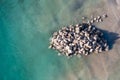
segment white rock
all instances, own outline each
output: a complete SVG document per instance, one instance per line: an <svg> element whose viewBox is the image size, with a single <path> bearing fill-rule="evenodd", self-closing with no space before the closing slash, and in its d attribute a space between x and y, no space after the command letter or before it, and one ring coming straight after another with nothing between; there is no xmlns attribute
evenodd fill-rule
<svg viewBox="0 0 120 80"><path fill-rule="evenodd" d="M76 29L76 33L79 33L79 27L74 28Z"/></svg>
<svg viewBox="0 0 120 80"><path fill-rule="evenodd" d="M108 45L105 49L105 51L108 51L109 49Z"/></svg>
<svg viewBox="0 0 120 80"><path fill-rule="evenodd" d="M92 23L94 23L94 20L89 21Z"/></svg>
<svg viewBox="0 0 120 80"><path fill-rule="evenodd" d="M99 22L98 18L96 21L97 22Z"/></svg>
<svg viewBox="0 0 120 80"><path fill-rule="evenodd" d="M102 17L105 18L107 17L107 14L103 14Z"/></svg>
<svg viewBox="0 0 120 80"><path fill-rule="evenodd" d="M101 19L99 19L99 22L103 22L103 20Z"/></svg>
<svg viewBox="0 0 120 80"><path fill-rule="evenodd" d="M52 46L51 44L48 48L50 48L48 49L52 48Z"/></svg>
<svg viewBox="0 0 120 80"><path fill-rule="evenodd" d="M88 53L88 52L86 52L85 54L87 57Z"/></svg>
<svg viewBox="0 0 120 80"><path fill-rule="evenodd" d="M58 56L61 56L61 53L58 53Z"/></svg>
<svg viewBox="0 0 120 80"><path fill-rule="evenodd" d="M92 50L91 48L89 52L93 52L93 48Z"/></svg>
<svg viewBox="0 0 120 80"><path fill-rule="evenodd" d="M83 21L85 18L86 17L82 17Z"/></svg>
<svg viewBox="0 0 120 80"><path fill-rule="evenodd" d="M102 48L99 48L99 52L102 52Z"/></svg>
<svg viewBox="0 0 120 80"><path fill-rule="evenodd" d="M94 18L94 21L98 20L96 19L98 18Z"/></svg>
<svg viewBox="0 0 120 80"><path fill-rule="evenodd" d="M97 16L97 19L100 19L101 17L102 16Z"/></svg>
<svg viewBox="0 0 120 80"><path fill-rule="evenodd" d="M76 24L76 27L79 27L79 24Z"/></svg>

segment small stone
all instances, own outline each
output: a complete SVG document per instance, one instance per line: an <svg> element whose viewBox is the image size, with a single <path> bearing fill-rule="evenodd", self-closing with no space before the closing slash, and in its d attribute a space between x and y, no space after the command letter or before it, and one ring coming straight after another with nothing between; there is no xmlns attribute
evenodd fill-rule
<svg viewBox="0 0 120 80"><path fill-rule="evenodd" d="M97 22L99 22L98 18L96 21Z"/></svg>
<svg viewBox="0 0 120 80"><path fill-rule="evenodd" d="M76 27L79 27L79 24L76 24Z"/></svg>
<svg viewBox="0 0 120 80"><path fill-rule="evenodd" d="M92 23L94 23L94 20L89 21Z"/></svg>
<svg viewBox="0 0 120 80"><path fill-rule="evenodd" d="M98 20L96 19L98 18L94 18L94 21Z"/></svg>
<svg viewBox="0 0 120 80"><path fill-rule="evenodd" d="M48 48L50 48L48 49L52 48L52 46L51 44Z"/></svg>
<svg viewBox="0 0 120 80"><path fill-rule="evenodd" d="M85 53L86 57L89 53L87 52Z"/></svg>
<svg viewBox="0 0 120 80"><path fill-rule="evenodd" d="M99 52L102 52L102 48L103 47L99 48Z"/></svg>
<svg viewBox="0 0 120 80"><path fill-rule="evenodd" d="M108 51L109 49L108 45L105 49L105 51Z"/></svg>
<svg viewBox="0 0 120 80"><path fill-rule="evenodd" d="M107 18L108 17L107 14L103 14L102 16L103 18Z"/></svg>
<svg viewBox="0 0 120 80"><path fill-rule="evenodd" d="M86 53L84 49L82 52L85 56L85 52Z"/></svg>
<svg viewBox="0 0 120 80"><path fill-rule="evenodd" d="M54 36L58 35L58 32L54 32L53 35Z"/></svg>
<svg viewBox="0 0 120 80"><path fill-rule="evenodd" d="M61 53L58 53L58 56L61 56Z"/></svg>
<svg viewBox="0 0 120 80"><path fill-rule="evenodd" d="M77 34L78 32L79 34L80 29L79 31L79 27L76 27L75 29Z"/></svg>
<svg viewBox="0 0 120 80"><path fill-rule="evenodd" d="M90 24L90 21L88 19L87 23Z"/></svg>
<svg viewBox="0 0 120 80"><path fill-rule="evenodd" d="M101 19L99 19L98 22L103 22L103 20Z"/></svg>
<svg viewBox="0 0 120 80"><path fill-rule="evenodd" d="M94 51L93 50L91 47L90 52L90 53Z"/></svg>
<svg viewBox="0 0 120 80"><path fill-rule="evenodd" d="M101 17L102 16L97 16L97 19L100 19Z"/></svg>
<svg viewBox="0 0 120 80"><path fill-rule="evenodd" d="M82 17L83 20L85 20L85 17Z"/></svg>

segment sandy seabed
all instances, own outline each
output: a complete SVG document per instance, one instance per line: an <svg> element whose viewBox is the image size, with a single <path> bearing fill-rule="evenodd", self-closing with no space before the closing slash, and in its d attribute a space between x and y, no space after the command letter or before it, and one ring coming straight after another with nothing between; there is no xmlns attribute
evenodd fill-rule
<svg viewBox="0 0 120 80"><path fill-rule="evenodd" d="M83 60L84 60L83 63L85 64L82 64L87 66L82 69L84 70L80 70L80 73L79 71L77 77L83 80L83 79L88 80L119 80L120 78L119 76L120 72L119 73L120 67L120 63L119 65L120 57L120 37L119 39L120 35L120 1L118 0L105 0L100 2L99 1L98 5L95 5L90 12L91 13L95 15L106 13L108 14L108 18L107 19L102 22L104 23L94 24L96 25L101 29L106 30L104 31L106 38L107 38L111 48L111 50L107 52L103 52L103 54L97 54L91 55L87 57L84 57ZM88 78L83 78L83 76L85 76ZM74 78L76 80L80 80L75 78ZM82 76L80 75L85 74Z"/></svg>
<svg viewBox="0 0 120 80"><path fill-rule="evenodd" d="M119 80L120 78L120 43L120 0L0 0L0 80ZM108 19L107 17L103 22L99 23L95 23L95 24L98 28L102 29L105 35L105 36L109 43L111 49L107 52L104 52L100 54L94 54L84 57L84 56L80 58L75 57L68 59L66 57L62 56L58 56L57 54L58 53L53 50L48 49L49 43L49 39L54 31L59 30L60 28L68 25L80 23L82 20L81 21L82 16L87 16L89 19L91 15L95 16L104 14L104 13L108 15Z"/></svg>

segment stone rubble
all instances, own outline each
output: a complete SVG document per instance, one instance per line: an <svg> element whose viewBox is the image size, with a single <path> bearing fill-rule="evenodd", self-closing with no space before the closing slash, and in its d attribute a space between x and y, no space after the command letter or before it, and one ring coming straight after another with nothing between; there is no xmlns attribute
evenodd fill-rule
<svg viewBox="0 0 120 80"><path fill-rule="evenodd" d="M74 25L70 25L66 27L64 27L57 32L54 32L52 38L50 40L50 44L49 48L55 49L55 50L59 51L59 55L62 54L68 56L79 55L77 56L81 55L85 55L85 56L90 54L93 53L101 53L103 51L108 51L109 49L109 47L106 40L103 37L103 33L98 29L94 26L92 24L95 22L102 22L104 17L105 18L108 16L105 14L102 16L92 17L94 18L90 21L85 22L80 24ZM85 19L85 17L82 17L82 19Z"/></svg>

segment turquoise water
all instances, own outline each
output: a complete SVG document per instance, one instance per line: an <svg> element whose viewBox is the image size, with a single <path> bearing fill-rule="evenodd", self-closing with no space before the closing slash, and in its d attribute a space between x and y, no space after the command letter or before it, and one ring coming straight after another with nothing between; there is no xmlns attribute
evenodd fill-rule
<svg viewBox="0 0 120 80"><path fill-rule="evenodd" d="M0 0L0 80L82 80L86 80L89 78L82 76L87 73L87 69L84 62L82 58L77 58L75 57L71 59L67 59L66 57L61 57L57 56L57 52L52 50L49 50L48 47L49 42L49 38L53 32L57 30L62 26L64 26L70 24L74 24L80 22L80 20L81 16L85 15L89 15L90 10L84 8L93 7L93 5L96 5L97 1L95 0L94 4L92 1L94 0Z"/></svg>

